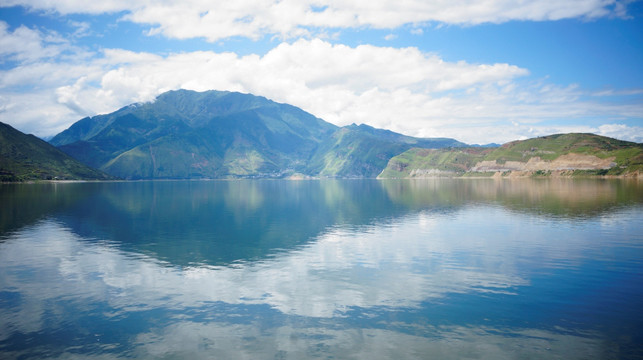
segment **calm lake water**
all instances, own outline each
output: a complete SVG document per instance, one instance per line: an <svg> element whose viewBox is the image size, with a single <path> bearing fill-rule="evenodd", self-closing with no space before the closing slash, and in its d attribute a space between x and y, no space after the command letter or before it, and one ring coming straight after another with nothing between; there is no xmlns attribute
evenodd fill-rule
<svg viewBox="0 0 643 360"><path fill-rule="evenodd" d="M271 359L335 358L340 359L618 359L643 358L643 183L615 180L466 180L396 181L356 180L284 181L179 181L0 185L0 359L28 358Z"/></svg>

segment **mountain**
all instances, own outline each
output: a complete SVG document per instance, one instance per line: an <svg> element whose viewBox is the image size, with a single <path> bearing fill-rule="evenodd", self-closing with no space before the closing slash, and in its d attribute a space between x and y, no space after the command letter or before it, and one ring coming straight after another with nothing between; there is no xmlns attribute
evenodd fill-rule
<svg viewBox="0 0 643 360"><path fill-rule="evenodd" d="M643 168L643 144L618 140L593 134L569 133L571 134L559 134L508 143L496 148L469 148L428 150L424 149L412 149L390 159L386 167L378 177L383 178L399 178L449 176L551 176L594 175L639 176Z"/></svg>
<svg viewBox="0 0 643 360"><path fill-rule="evenodd" d="M423 139L406 136L387 130L378 129L365 125L357 125L353 124L339 129L326 140L320 144L318 151L311 158L308 172L325 176L350 177L376 177L386 166L389 159L413 147L430 148L435 148L465 146L464 144L452 139L440 138Z"/></svg>
<svg viewBox="0 0 643 360"><path fill-rule="evenodd" d="M92 169L69 156L48 143L32 135L27 135L6 124L0 122L0 181L20 181L53 179L80 180L101 180L112 179L112 177L102 172Z"/></svg>
<svg viewBox="0 0 643 360"><path fill-rule="evenodd" d="M110 114L83 119L53 138L51 142L65 152L89 165L99 168L113 175L128 178L215 178L233 176L277 176L287 169L300 172L306 165L302 159L307 159L315 150L320 141L335 131L336 127L293 106L273 102L261 97L229 92L210 91L201 93L183 90L163 93L154 102L130 105Z"/></svg>
<svg viewBox="0 0 643 360"><path fill-rule="evenodd" d="M463 146L453 139L418 139L362 125L339 128L291 105L277 103L262 97L234 92L216 91L197 92L185 90L178 90L161 94L153 102L129 105L113 113L82 119L52 139L51 143L81 161L115 176L132 179L171 178L283 177L295 174L350 177L374 177L382 171L391 157L414 147Z"/></svg>

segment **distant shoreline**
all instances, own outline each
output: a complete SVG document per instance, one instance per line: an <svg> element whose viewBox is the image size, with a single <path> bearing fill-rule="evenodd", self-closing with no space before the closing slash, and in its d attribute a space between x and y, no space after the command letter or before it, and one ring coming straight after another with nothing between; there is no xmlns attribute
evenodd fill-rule
<svg viewBox="0 0 643 360"><path fill-rule="evenodd" d="M640 181L643 177L639 172L634 174L618 175L561 175L557 174L547 175L540 175L518 174L483 176L469 176L465 175L457 176L425 176L403 177L379 177L375 178L371 177L356 178L326 177L315 177L293 178L289 177L281 178L223 178L201 179L167 179L163 178L151 179L129 179L107 180L39 180L0 182L0 185L21 184L61 184L84 183L107 183L130 182L184 182L186 181L197 182L220 181L225 182L255 180L298 181L350 180L376 180L380 181L395 180L449 180L453 179L462 180L535 180L562 179L588 179L621 180L633 180Z"/></svg>

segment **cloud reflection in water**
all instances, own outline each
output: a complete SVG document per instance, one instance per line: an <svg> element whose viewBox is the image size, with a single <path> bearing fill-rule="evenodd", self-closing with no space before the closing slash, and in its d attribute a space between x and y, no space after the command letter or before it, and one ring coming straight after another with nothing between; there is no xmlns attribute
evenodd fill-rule
<svg viewBox="0 0 643 360"><path fill-rule="evenodd" d="M563 219L535 216L498 205L464 202L457 209L428 208L359 225L343 224L328 227L309 241L255 259L249 258L219 265L186 265L132 250L111 239L98 239L80 235L53 217L4 235L0 247L0 350L9 357L23 355L53 358L131 356L139 358L177 357L182 358L307 358L312 357L375 358L423 358L428 354L441 358L616 358L615 342L606 340L599 326L562 327L560 319L571 308L585 306L616 271L624 277L639 269L640 236L620 236L640 229L640 222L621 219L637 219L641 211L630 208L594 219ZM544 280L597 285L584 291L576 302L563 285L541 284ZM586 266L597 259L604 261L612 271L583 274ZM548 290L540 299L529 298L530 291ZM635 290L625 288L623 295Z"/></svg>

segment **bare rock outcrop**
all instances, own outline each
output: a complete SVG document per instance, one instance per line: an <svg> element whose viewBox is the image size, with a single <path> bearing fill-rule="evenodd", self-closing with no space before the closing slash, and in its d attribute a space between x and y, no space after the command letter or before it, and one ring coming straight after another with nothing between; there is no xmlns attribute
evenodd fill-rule
<svg viewBox="0 0 643 360"><path fill-rule="evenodd" d="M532 157L527 162L513 161L507 161L504 163L497 163L497 161L482 161L476 164L470 171L475 172L494 172L517 171L555 171L578 170L596 170L609 169L617 165L614 157L603 159L593 155L569 153L569 154L562 155L552 161L543 160L539 157Z"/></svg>

